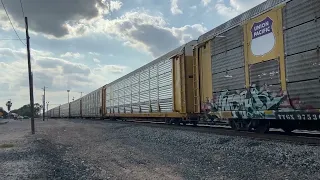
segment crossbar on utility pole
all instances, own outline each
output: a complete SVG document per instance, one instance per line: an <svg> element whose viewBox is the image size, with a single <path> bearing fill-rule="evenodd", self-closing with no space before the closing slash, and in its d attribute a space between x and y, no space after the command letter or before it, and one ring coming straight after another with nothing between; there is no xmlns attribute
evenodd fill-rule
<svg viewBox="0 0 320 180"><path fill-rule="evenodd" d="M29 82L30 97L30 101L31 119L31 133L34 134L35 134L34 117L34 104L33 87L33 76L31 68L31 62L30 47L30 43L29 41L30 39L28 31L28 20L26 16L25 18L26 36L27 46L27 50L28 64Z"/></svg>

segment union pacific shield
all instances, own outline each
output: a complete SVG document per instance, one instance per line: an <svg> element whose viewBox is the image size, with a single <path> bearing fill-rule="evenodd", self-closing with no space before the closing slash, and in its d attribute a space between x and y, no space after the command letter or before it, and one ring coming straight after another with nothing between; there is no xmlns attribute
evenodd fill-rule
<svg viewBox="0 0 320 180"><path fill-rule="evenodd" d="M251 31L252 35L251 50L253 55L258 56L262 56L268 53L274 48L275 44L275 36L272 29L273 21L270 17L266 17L265 19L259 22L254 23L252 26Z"/></svg>
<svg viewBox="0 0 320 180"><path fill-rule="evenodd" d="M249 64L255 64L261 62L280 58L281 54L283 54L283 44L282 27L281 8L276 8L272 10L259 16L248 21L244 28L246 46L245 47L246 55L246 59Z"/></svg>

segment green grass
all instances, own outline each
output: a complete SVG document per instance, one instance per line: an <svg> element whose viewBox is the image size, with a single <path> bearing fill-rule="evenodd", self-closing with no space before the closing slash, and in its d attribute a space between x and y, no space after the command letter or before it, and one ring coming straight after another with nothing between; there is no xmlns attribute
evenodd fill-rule
<svg viewBox="0 0 320 180"><path fill-rule="evenodd" d="M15 146L12 144L2 144L1 146L0 144L0 149L3 148L11 148Z"/></svg>

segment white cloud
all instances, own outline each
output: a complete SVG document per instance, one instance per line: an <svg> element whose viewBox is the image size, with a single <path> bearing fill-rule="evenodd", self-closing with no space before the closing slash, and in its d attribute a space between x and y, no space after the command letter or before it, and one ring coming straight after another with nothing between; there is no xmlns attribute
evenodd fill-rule
<svg viewBox="0 0 320 180"><path fill-rule="evenodd" d="M96 58L93 58L93 61L97 63L100 63L100 60Z"/></svg>
<svg viewBox="0 0 320 180"><path fill-rule="evenodd" d="M89 52L90 55L96 56L100 56L100 53L94 52Z"/></svg>
<svg viewBox="0 0 320 180"><path fill-rule="evenodd" d="M77 33L80 29L86 29L87 33L92 33L92 31L109 35L110 38L116 38L119 40L123 41L125 45L135 48L141 51L150 52L155 58L177 47L188 40L196 39L199 35L203 34L207 30L204 26L200 24L188 25L181 27L170 27L161 14L154 15L147 11L139 10L141 11L130 11L125 13L117 19L109 20L100 19L100 20L84 23L82 25L70 26L69 25L70 31Z"/></svg>
<svg viewBox="0 0 320 180"><path fill-rule="evenodd" d="M170 9L172 14L175 15L179 14L183 14L183 11L179 8L178 4L178 0L171 0L171 9Z"/></svg>
<svg viewBox="0 0 320 180"><path fill-rule="evenodd" d="M64 90L69 89L73 91L80 91L88 93L122 76L130 71L131 69L125 66L115 65L107 65L96 68L89 68L87 65L79 63L75 63L59 58L52 56L52 53L33 49L33 57L32 66L35 98L35 102L41 102L41 87L48 86L47 99L51 104L58 104L65 103L67 94ZM27 64L25 60L26 56L25 49L20 49L0 48L0 54L6 57L11 57L11 60L7 62L0 62L0 75L1 79L0 84L0 102L10 99L14 102L14 108L18 108L23 105L29 103L28 84L28 73ZM0 106L4 106L2 103Z"/></svg>
<svg viewBox="0 0 320 180"><path fill-rule="evenodd" d="M29 0L23 3L25 9L28 10L30 33L35 33L33 34L41 33L49 38L73 38L74 32L70 32L68 26L71 25L81 24L84 21L89 21L97 19L101 19L112 12L117 11L121 8L123 4L121 1L113 0L72 0L72 3L49 3L53 0ZM21 9L19 1L13 0L15 1L6 1L5 4L7 9L10 14L11 19L13 23L17 30L24 32L24 20L21 16ZM4 11L3 8L0 8L0 28L7 30L11 30L12 28ZM41 9L46 9L45 15L39 14L38 6L43 8ZM85 31L84 29L80 30L76 33L79 35ZM37 6L33 5L37 3ZM56 12L58 8L59 12Z"/></svg>
<svg viewBox="0 0 320 180"><path fill-rule="evenodd" d="M119 1L110 1L110 11L112 12L118 10L120 10L123 5L123 3Z"/></svg>
<svg viewBox="0 0 320 180"><path fill-rule="evenodd" d="M232 7L229 7L225 4L224 4L223 0L219 0L217 4L216 3L215 8L219 14L228 18L229 19L230 19L238 15L239 14L241 13Z"/></svg>
<svg viewBox="0 0 320 180"><path fill-rule="evenodd" d="M193 10L197 9L197 6L196 5L192 6L189 8Z"/></svg>
<svg viewBox="0 0 320 180"><path fill-rule="evenodd" d="M128 69L128 67L119 65L105 65L98 68L95 68L94 71L95 73L108 72L117 73L121 73L125 72L126 69Z"/></svg>
<svg viewBox="0 0 320 180"><path fill-rule="evenodd" d="M140 51L146 52L152 54L155 58L175 48L188 39L196 39L205 31L201 31L205 28L201 24L195 25L188 25L181 27L173 27L168 24L162 14L139 9L126 12L120 16L114 19L106 19L105 13L106 10L111 11L115 11L122 7L122 3L115 1L111 1L110 5L105 6L111 8L110 10L103 8L104 6L97 6L98 10L98 14L91 18L79 18L82 16L64 21L63 22L63 28L55 29L57 32L51 32L51 29L43 29L36 31L43 34L49 38L58 38L62 39L80 37L95 34L105 35L105 37L114 38L121 41L126 45L134 48ZM80 58L84 56L82 54L70 52L67 52L59 57L63 58ZM190 33L184 34L184 32L179 33L175 33L176 29L187 29L184 27L188 27L195 30ZM41 26L47 23L47 19L45 22L37 18L36 24ZM173 7L179 9L177 5L178 1L176 0L172 0ZM97 2L101 1L108 4L109 3L101 0L94 0ZM55 18L66 18L60 16ZM95 12L91 8L92 13ZM197 27L202 26L201 29ZM78 11L73 13L78 13Z"/></svg>
<svg viewBox="0 0 320 180"><path fill-rule="evenodd" d="M60 57L65 58L75 58L76 59L84 57L83 56L83 55L77 52L77 53L70 52L66 52L65 54L60 55Z"/></svg>
<svg viewBox="0 0 320 180"><path fill-rule="evenodd" d="M204 6L210 5L208 4L211 3L211 0L201 0L201 2L203 5Z"/></svg>
<svg viewBox="0 0 320 180"><path fill-rule="evenodd" d="M254 0L250 1L242 0L218 0L216 4L215 5L215 9L220 15L224 16L228 19L230 19L242 13L259 4L265 1L266 0ZM227 4L226 1L229 1Z"/></svg>

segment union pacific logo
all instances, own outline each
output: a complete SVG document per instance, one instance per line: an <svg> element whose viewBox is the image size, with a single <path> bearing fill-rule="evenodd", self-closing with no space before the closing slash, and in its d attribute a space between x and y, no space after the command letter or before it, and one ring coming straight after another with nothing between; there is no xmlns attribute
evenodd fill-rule
<svg viewBox="0 0 320 180"><path fill-rule="evenodd" d="M264 20L257 22L253 23L251 30L252 35L251 48L252 54L256 56L262 56L266 54L272 50L274 48L276 40L275 41L275 36L273 30L273 21L270 17L266 17Z"/></svg>
<svg viewBox="0 0 320 180"><path fill-rule="evenodd" d="M252 39L255 39L262 36L266 35L270 33L272 33L272 29L273 21L270 17L268 17L262 21L258 22L259 23L254 23L252 29L251 28L252 35Z"/></svg>

